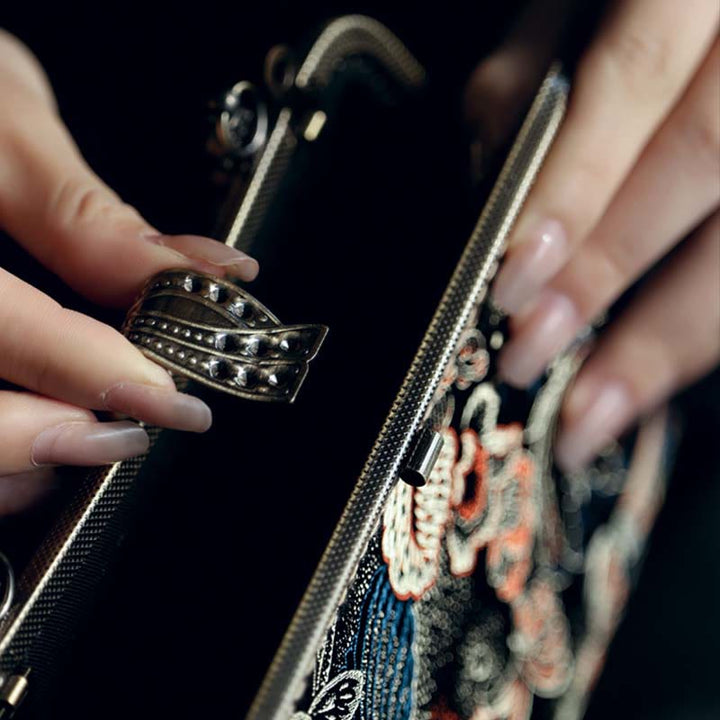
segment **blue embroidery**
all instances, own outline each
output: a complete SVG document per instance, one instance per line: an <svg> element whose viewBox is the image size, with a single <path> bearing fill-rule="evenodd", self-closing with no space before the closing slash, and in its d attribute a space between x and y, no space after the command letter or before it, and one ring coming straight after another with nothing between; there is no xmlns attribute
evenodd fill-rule
<svg viewBox="0 0 720 720"><path fill-rule="evenodd" d="M412 704L412 683L414 666L412 652L414 628L413 601L399 601L392 591L388 577L387 568L384 564L376 571L362 604L361 621L353 646L347 651L347 668L361 670L365 679L363 696L360 707L360 718L367 720L382 718L386 720L410 720Z"/></svg>

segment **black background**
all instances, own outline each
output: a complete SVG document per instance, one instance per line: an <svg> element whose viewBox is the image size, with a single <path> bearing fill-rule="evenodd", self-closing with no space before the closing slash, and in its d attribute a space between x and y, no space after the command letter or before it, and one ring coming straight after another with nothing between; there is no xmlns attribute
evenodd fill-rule
<svg viewBox="0 0 720 720"><path fill-rule="evenodd" d="M365 12L384 22L403 39L431 73L431 93L423 102L402 109L375 107L365 96L342 108L344 130L328 128L328 138L293 186L293 197L272 232L289 243L284 262L268 254L263 276L252 290L284 320L327 322L356 329L356 351L349 332L341 333L326 362L347 361L345 384L334 388L322 384L323 357L312 370L306 395L316 398L317 408L299 401L298 410L254 409L252 415L216 400L216 428L205 438L167 434L165 474L128 539L122 561L109 578L105 599L90 620L61 676L62 686L49 719L241 717L258 684L341 509L459 252L483 195L469 183L461 103L462 89L473 65L501 40L522 2L473 4L309 3L167 5L134 3L14 5L0 21L33 49L49 72L64 118L93 169L162 231L208 233L213 224L217 192L210 182L205 148L207 101L241 78L260 82L263 57L272 44L304 42L323 21L346 12ZM717 444L718 375L683 396L686 430L675 474L638 589L612 650L589 717L707 718L720 714L716 679L720 592L719 543L720 477ZM65 293L11 248L6 262L65 300ZM292 432L300 418L312 418L315 443L311 449ZM253 456L268 427L277 438L272 454Z"/></svg>

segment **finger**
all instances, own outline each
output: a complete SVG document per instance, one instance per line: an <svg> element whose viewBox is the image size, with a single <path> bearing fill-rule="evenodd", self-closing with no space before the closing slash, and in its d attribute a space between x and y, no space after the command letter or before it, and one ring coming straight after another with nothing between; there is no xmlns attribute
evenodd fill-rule
<svg viewBox="0 0 720 720"><path fill-rule="evenodd" d="M522 386L531 383L543 370L554 354L570 343L579 330L603 311L635 280L714 209L720 201L720 85L717 80L720 69L720 43L716 43L682 100L650 143L603 218L582 247L540 295L537 306L521 313L514 325L514 337L504 350L501 366L504 377L512 384Z"/></svg>
<svg viewBox="0 0 720 720"><path fill-rule="evenodd" d="M38 71L19 44L0 35L0 94L3 98L3 108L0 118L0 226L50 269L83 294L97 301L118 305L129 304L149 276L170 267L193 268L220 275L230 273L246 280L252 280L257 273L257 262L239 251L207 238L188 235L174 237L162 235L145 221L135 209L126 204L95 175L85 163L72 139L44 93L38 91ZM12 72L5 72L6 67L20 68Z"/></svg>
<svg viewBox="0 0 720 720"><path fill-rule="evenodd" d="M510 313L519 312L535 290L557 273L598 222L646 144L675 104L703 58L716 34L720 8L715 0L693 0L683 6L674 0L631 0L615 3L612 12L579 67L565 122L541 172L513 235L504 265L497 277L493 291L496 302ZM523 293L517 290L529 276L533 281Z"/></svg>
<svg viewBox="0 0 720 720"><path fill-rule="evenodd" d="M619 435L638 416L647 412L678 389L704 374L720 360L720 213L716 213L684 247L675 261L662 271L622 317L609 328L581 371L564 405L561 430L556 446L556 458L567 471L579 468L611 440Z"/></svg>
<svg viewBox="0 0 720 720"><path fill-rule="evenodd" d="M46 465L82 465L91 466L107 464L139 455L147 451L150 439L144 429L131 422L116 422L100 423L90 411L55 400L30 393L3 391L0 395L0 476L11 475L31 471Z"/></svg>
<svg viewBox="0 0 720 720"><path fill-rule="evenodd" d="M0 518L20 513L36 505L51 492L55 484L55 474L52 468L47 467L8 476L0 476Z"/></svg>
<svg viewBox="0 0 720 720"><path fill-rule="evenodd" d="M178 393L168 373L145 357L125 338L114 329L79 313L65 309L36 289L0 269L0 377L43 395L63 400L79 407L120 412L155 425L202 432L211 424L210 410L201 400L188 395Z"/></svg>
<svg viewBox="0 0 720 720"><path fill-rule="evenodd" d="M34 92L40 101L45 102L49 107L56 108L56 101L50 83L42 67L36 58L22 42L6 31L0 28L0 66L3 70L4 76L3 81L7 86L14 84L25 91Z"/></svg>

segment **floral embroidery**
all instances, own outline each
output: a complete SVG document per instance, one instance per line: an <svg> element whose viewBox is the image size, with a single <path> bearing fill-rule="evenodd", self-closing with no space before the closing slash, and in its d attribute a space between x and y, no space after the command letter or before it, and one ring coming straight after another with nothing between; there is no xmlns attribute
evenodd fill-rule
<svg viewBox="0 0 720 720"><path fill-rule="evenodd" d="M526 717L531 705L530 689L540 695L551 696L560 692L567 684L572 664L567 625L559 598L547 582L536 579L527 584L534 567L533 552L536 543L535 464L530 452L524 448L522 427L517 424L497 425L500 399L492 384L484 383L475 389L466 404L460 443L452 429L445 429L443 451L427 485L417 489L401 482L395 489L385 512L382 538L383 558L388 566L391 586L398 597L420 600L437 579L441 542L445 540L449 570L456 577L469 576L475 572L480 552L485 549L486 578L499 600L510 605L513 630L509 643L526 687L512 680L492 703L476 714L478 718L505 717L503 707L521 708L518 713L506 717Z"/></svg>
<svg viewBox="0 0 720 720"><path fill-rule="evenodd" d="M465 390L482 381L485 377L489 368L489 354L486 348L485 338L477 328L470 328L463 332L458 343L456 351L451 361L446 368L435 395L435 400L442 398L451 390L454 384L460 390Z"/></svg>
<svg viewBox="0 0 720 720"><path fill-rule="evenodd" d="M554 697L562 693L570 680L573 660L570 648L570 637L569 628L562 605L555 591L547 581L539 579L534 579L523 594L512 605L514 631L508 642L520 664L520 675L535 694L545 697Z"/></svg>
<svg viewBox="0 0 720 720"><path fill-rule="evenodd" d="M502 601L510 602L521 592L530 572L534 522L533 497L532 489L534 466L532 459L516 440L508 442L498 455L489 453L473 430L464 430L462 436L463 456L455 469L466 479L465 493L447 535L447 545L451 572L456 575L467 575L474 571L479 551L487 546L486 560L488 579ZM507 436L511 438L515 434L508 431ZM473 478L473 483L467 483L468 478Z"/></svg>
<svg viewBox="0 0 720 720"><path fill-rule="evenodd" d="M476 403L485 410L481 435L471 429L463 430L461 437L461 456L457 458L457 437L452 429L445 429L443 449L427 485L417 489L401 482L394 490L385 511L383 529L383 557L390 570L390 582L398 597L419 599L433 583L437 574L440 545L446 533L451 572L459 577L474 572L479 551L487 547L487 563L488 580L502 601L511 602L521 592L530 572L534 535L533 483L534 462L522 445L522 431L518 424L496 427L498 397L490 384L478 386L474 394L482 397Z"/></svg>
<svg viewBox="0 0 720 720"><path fill-rule="evenodd" d="M532 706L532 695L520 680L516 680L506 685L493 703L477 709L469 720L528 720ZM446 701L442 699L430 710L430 720L462 720L461 715L449 708Z"/></svg>
<svg viewBox="0 0 720 720"><path fill-rule="evenodd" d="M473 328L465 331L461 337L455 363L457 370L457 378L454 383L460 391L465 390L484 379L489 367L489 355L486 349L485 339L478 329Z"/></svg>
<svg viewBox="0 0 720 720"><path fill-rule="evenodd" d="M457 447L456 434L451 428L443 432L444 444L426 486L415 488L401 482L396 486L384 512L384 531L382 539L382 552L389 569L390 584L399 599L420 598L434 582L438 572L441 542L450 514L450 497L452 490L453 470Z"/></svg>
<svg viewBox="0 0 720 720"><path fill-rule="evenodd" d="M533 705L533 696L525 685L520 680L516 680L502 688L501 692L495 701L490 705L480 707L475 711L470 720L528 720Z"/></svg>
<svg viewBox="0 0 720 720"><path fill-rule="evenodd" d="M481 333L476 328L463 334L453 361L449 363L434 402L444 443L427 485L418 488L399 482L389 496L377 534L368 549L319 656L307 713L298 712L292 719L391 720L529 720L536 696L554 700L553 711L563 718L580 718L630 591L630 570L637 562L660 503L662 481L659 462L650 463L656 480L632 479L615 506L609 522L593 524L590 536L566 519L582 523L584 510L594 498L590 485L573 482L569 492L550 468L549 432L559 404L562 380L510 401L513 410L507 412L509 390L485 379L492 362ZM571 626L559 593L584 572L584 597L571 608L580 619ZM621 492L625 468L623 461L613 465L615 495ZM530 429L524 425L530 416L542 418ZM348 668L362 668L363 675L350 676Z"/></svg>
<svg viewBox="0 0 720 720"><path fill-rule="evenodd" d="M349 670L337 676L323 688L313 701L307 713L300 711L293 714L290 720L351 720L355 714L361 700L363 687L363 677L360 671Z"/></svg>

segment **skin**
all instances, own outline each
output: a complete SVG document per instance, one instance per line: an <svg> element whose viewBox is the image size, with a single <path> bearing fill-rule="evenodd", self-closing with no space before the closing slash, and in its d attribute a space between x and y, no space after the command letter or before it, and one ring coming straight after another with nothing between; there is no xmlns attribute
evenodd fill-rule
<svg viewBox="0 0 720 720"><path fill-rule="evenodd" d="M533 382L557 353L569 344L582 327L604 313L620 295L668 253L675 251L619 318L603 330L564 403L555 457L566 470L578 469L640 417L716 366L720 357L720 49L718 38L720 7L714 0L690 0L689 5L666 0L626 0L612 4L577 69L565 120L516 226L493 290L494 300L510 314L512 334L499 359L501 376L511 384L524 388ZM500 50L477 68L468 85L468 117L479 131L494 128L483 112L485 97L503 103L510 67L518 66L520 28ZM528 80L520 72L511 81L520 86ZM538 47L533 56L542 58L546 48Z"/></svg>
<svg viewBox="0 0 720 720"><path fill-rule="evenodd" d="M717 37L720 8L715 0L624 0L613 5L578 68L565 122L521 216L494 288L495 300L511 314L513 334L501 353L501 371L510 384L528 385L581 328L604 310L657 260L680 244L678 251L617 321L603 332L564 404L557 456L566 469L578 468L640 416L715 366L720 358L720 56ZM36 289L0 269L0 377L26 390L0 392L0 514L18 512L36 500L52 482L47 468L55 464L101 464L142 452L147 440L143 430L129 421L99 425L94 410L116 410L134 419L191 431L205 431L211 422L210 410L198 400L177 393L167 373L145 358L114 329L62 307ZM259 270L255 260L203 237L162 235L111 190L89 169L60 119L46 75L28 49L11 36L0 31L0 227L72 287L98 303L126 307L149 276L168 267L184 267L251 280ZM486 95L502 98L502 87L515 82L531 85L537 81L522 72L548 48L521 46L522 30L472 74L467 93L469 120L498 137L506 124L483 116ZM545 16L534 3L527 17L533 24Z"/></svg>
<svg viewBox="0 0 720 720"><path fill-rule="evenodd" d="M0 268L0 378L26 391L0 391L0 515L18 512L34 501L51 483L47 467L60 464L99 465L142 453L147 448L147 433L136 423L125 421L99 423L93 411L108 410L157 425L201 433L211 425L211 411L199 399L178 393L168 373L147 359L117 331L93 319L62 307L38 290ZM229 273L248 281L254 278L259 268L254 260L207 237L162 235L103 183L85 163L58 114L53 94L42 69L28 49L13 37L0 31L0 94L3 98L0 126L0 228L75 289L98 303L126 308L148 277L167 268L192 268L222 276Z"/></svg>

